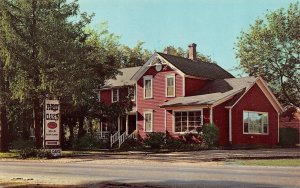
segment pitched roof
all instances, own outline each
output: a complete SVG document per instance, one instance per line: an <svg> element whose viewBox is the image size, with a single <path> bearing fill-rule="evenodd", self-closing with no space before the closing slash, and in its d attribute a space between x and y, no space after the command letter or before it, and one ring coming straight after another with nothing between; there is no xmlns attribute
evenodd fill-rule
<svg viewBox="0 0 300 188"><path fill-rule="evenodd" d="M214 63L208 63L200 61L194 61L190 59L182 57L166 54L162 53L158 53L158 54L170 63L187 75L205 78L212 79L218 79L233 78L234 76L216 64Z"/></svg>
<svg viewBox="0 0 300 188"><path fill-rule="evenodd" d="M179 97L171 100L164 103L161 107L176 106L185 106L206 105L212 105L224 99L228 98L228 99L236 95L239 95L249 88L255 83L256 79L255 77L245 77L243 78L238 78L220 79L209 81L199 93L193 96Z"/></svg>
<svg viewBox="0 0 300 188"><path fill-rule="evenodd" d="M132 67L119 69L120 73L121 74L115 75L117 76L113 79L110 79L106 81L104 86L102 88L120 87L128 85L134 85L136 81L132 80L131 81L131 77L142 67L140 66L136 66L138 67Z"/></svg>

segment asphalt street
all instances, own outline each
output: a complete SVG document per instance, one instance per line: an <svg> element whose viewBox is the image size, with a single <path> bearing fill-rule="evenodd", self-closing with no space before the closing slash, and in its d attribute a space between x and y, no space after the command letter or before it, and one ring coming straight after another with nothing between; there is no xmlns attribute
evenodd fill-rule
<svg viewBox="0 0 300 188"><path fill-rule="evenodd" d="M255 167L232 165L219 165L207 163L204 165L185 163L147 162L137 163L134 160L123 163L110 162L105 160L86 161L65 163L30 161L0 161L0 182L8 182L13 183L19 181L25 181L30 184L45 184L68 185L76 185L84 187L88 187L103 182L133 183L139 185L146 185L176 187L300 187L300 167Z"/></svg>

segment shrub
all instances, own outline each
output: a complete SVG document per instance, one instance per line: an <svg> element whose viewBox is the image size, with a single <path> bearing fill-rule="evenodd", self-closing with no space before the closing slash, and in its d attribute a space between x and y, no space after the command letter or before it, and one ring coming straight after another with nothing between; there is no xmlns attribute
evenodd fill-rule
<svg viewBox="0 0 300 188"><path fill-rule="evenodd" d="M119 149L122 150L136 150L143 149L143 145L140 141L136 139L131 138L126 140L125 141L121 146Z"/></svg>
<svg viewBox="0 0 300 188"><path fill-rule="evenodd" d="M84 149L106 149L110 147L108 141L100 140L97 139L97 138L87 134L86 135L82 137L79 139L75 140L72 147L75 149L79 150Z"/></svg>
<svg viewBox="0 0 300 188"><path fill-rule="evenodd" d="M170 149L179 150L185 147L185 145L182 141L175 139L168 139L166 142L165 148Z"/></svg>
<svg viewBox="0 0 300 188"><path fill-rule="evenodd" d="M202 134L204 142L208 147L214 146L217 143L218 139L219 130L217 126L213 124L205 124L203 127L202 132L203 130L203 136Z"/></svg>
<svg viewBox="0 0 300 188"><path fill-rule="evenodd" d="M147 138L145 140L145 145L150 147L152 149L160 149L161 147L165 142L165 133L161 132L152 132L154 133L149 133L147 134Z"/></svg>
<svg viewBox="0 0 300 188"><path fill-rule="evenodd" d="M41 149L37 150L39 149L32 149L29 148L21 150L20 155L19 153L19 158L23 159L30 158L52 158L51 152L49 150Z"/></svg>
<svg viewBox="0 0 300 188"><path fill-rule="evenodd" d="M30 140L26 140L19 138L15 140L11 143L11 148L13 149L20 150L32 148L36 148L35 147L34 141Z"/></svg>
<svg viewBox="0 0 300 188"><path fill-rule="evenodd" d="M289 128L280 128L279 133L279 144L283 146L295 146L299 141L299 133L297 129L288 127Z"/></svg>

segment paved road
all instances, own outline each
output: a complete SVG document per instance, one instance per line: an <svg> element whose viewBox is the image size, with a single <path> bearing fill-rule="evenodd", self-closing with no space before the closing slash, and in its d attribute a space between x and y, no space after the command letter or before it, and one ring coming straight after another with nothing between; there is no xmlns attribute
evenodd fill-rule
<svg viewBox="0 0 300 188"><path fill-rule="evenodd" d="M300 167L250 167L231 165L219 165L215 163L187 163L147 162L138 162L134 160L130 160L125 162L109 162L109 160L87 160L83 161L66 163L60 163L53 161L49 162L29 161L0 161L0 182L7 182L26 181L32 184L46 184L71 185L78 185L83 187L87 187L97 183L106 182L134 183L138 185L146 184L155 186L188 187L280 187L300 187Z"/></svg>

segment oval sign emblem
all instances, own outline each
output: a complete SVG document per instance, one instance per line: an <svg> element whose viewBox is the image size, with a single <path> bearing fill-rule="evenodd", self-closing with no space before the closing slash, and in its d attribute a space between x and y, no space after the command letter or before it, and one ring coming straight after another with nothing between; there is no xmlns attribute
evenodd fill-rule
<svg viewBox="0 0 300 188"><path fill-rule="evenodd" d="M47 125L47 127L51 129L55 129L57 127L57 123L53 122L49 122Z"/></svg>

